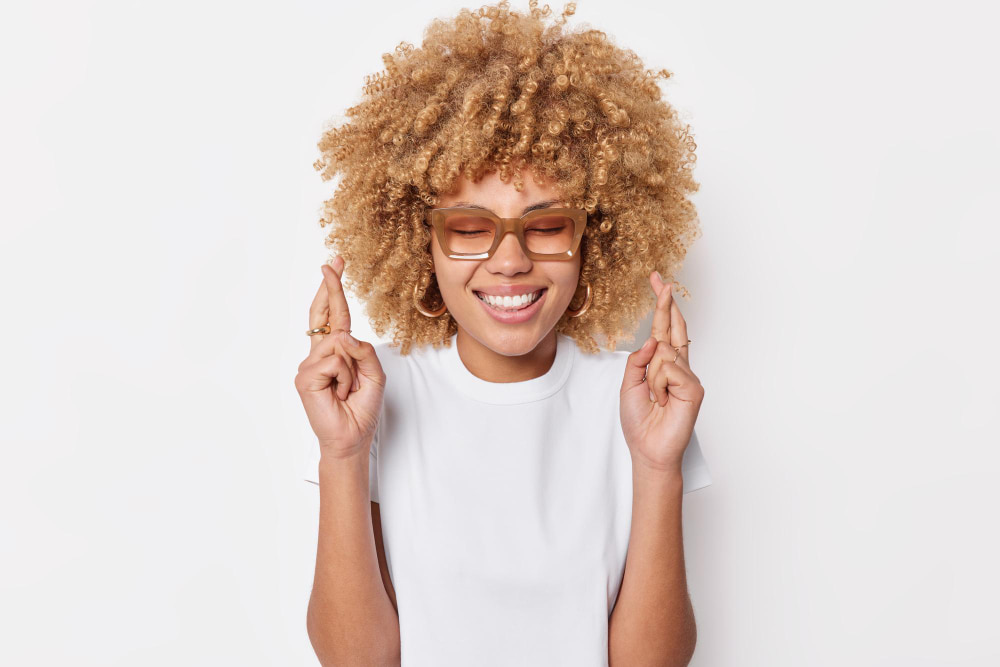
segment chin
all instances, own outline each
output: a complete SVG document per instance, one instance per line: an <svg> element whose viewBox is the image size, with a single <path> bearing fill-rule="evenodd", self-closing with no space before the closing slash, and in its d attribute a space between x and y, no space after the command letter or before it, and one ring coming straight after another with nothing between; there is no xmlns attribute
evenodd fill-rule
<svg viewBox="0 0 1000 667"><path fill-rule="evenodd" d="M537 345L540 339L533 331L531 332L514 333L498 332L494 333L493 337L496 341L496 345L489 345L493 350L499 354L512 357L525 355L531 352Z"/></svg>
<svg viewBox="0 0 1000 667"><path fill-rule="evenodd" d="M512 357L521 356L531 353L547 334L549 330L540 331L534 326L523 328L519 330L503 330L499 328L493 328L484 332L484 336L476 338L483 344L499 354Z"/></svg>

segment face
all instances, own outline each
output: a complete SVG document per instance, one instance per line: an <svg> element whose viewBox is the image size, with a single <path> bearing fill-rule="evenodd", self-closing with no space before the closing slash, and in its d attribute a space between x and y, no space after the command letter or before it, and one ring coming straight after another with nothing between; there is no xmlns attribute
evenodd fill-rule
<svg viewBox="0 0 1000 667"><path fill-rule="evenodd" d="M514 234L505 235L492 257L482 260L463 260L447 258L440 246L436 234L432 234L432 250L434 270L441 293L449 311L465 334L499 354L510 356L528 354L551 332L568 307L578 286L581 266L580 253L568 261L548 260L532 260L526 256ZM542 202L552 202L553 207L565 206L550 181L539 187L532 175L525 174L522 192L517 192L512 183L503 183L496 172L490 172L474 184L461 176L452 192L440 198L438 208L474 204L484 207L501 217L520 217L526 208ZM481 293L498 293L513 285L515 294L541 293L522 315L497 312L480 298Z"/></svg>

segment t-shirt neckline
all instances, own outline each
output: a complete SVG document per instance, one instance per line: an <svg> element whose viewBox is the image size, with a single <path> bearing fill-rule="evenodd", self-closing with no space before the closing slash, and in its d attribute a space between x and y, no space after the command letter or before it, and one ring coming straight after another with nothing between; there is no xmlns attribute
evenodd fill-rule
<svg viewBox="0 0 1000 667"><path fill-rule="evenodd" d="M505 383L491 382L475 376L465 365L457 350L457 332L451 336L451 344L443 350L443 366L450 379L465 396L483 402L497 404L512 404L536 402L554 394L566 383L577 354L577 346L573 339L563 334L556 333L557 345L556 353L553 363L546 373L538 377L523 381Z"/></svg>

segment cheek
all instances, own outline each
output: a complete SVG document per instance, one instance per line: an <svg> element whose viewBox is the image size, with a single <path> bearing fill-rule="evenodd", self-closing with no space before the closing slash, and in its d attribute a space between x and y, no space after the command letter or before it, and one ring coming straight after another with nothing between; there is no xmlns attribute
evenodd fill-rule
<svg viewBox="0 0 1000 667"><path fill-rule="evenodd" d="M552 265L546 273L548 281L552 283L554 288L554 293L549 295L548 299L556 310L567 307L573 298L579 286L580 280L580 261L575 262L569 262L557 267Z"/></svg>
<svg viewBox="0 0 1000 667"><path fill-rule="evenodd" d="M432 263L432 267L438 283L443 289L446 285L450 285L454 280L454 271L450 265L455 261L445 257L438 243L436 236L432 234L431 249Z"/></svg>
<svg viewBox="0 0 1000 667"><path fill-rule="evenodd" d="M572 295L576 290L580 282L581 263L579 259L574 262L568 262L569 266L565 267L565 270L560 273L560 277L559 284L563 291L568 292Z"/></svg>
<svg viewBox="0 0 1000 667"><path fill-rule="evenodd" d="M443 295L447 296L456 294L465 290L468 283L472 280L477 264L477 262L449 259L442 253L435 239L432 243L432 257L437 283Z"/></svg>
<svg viewBox="0 0 1000 667"><path fill-rule="evenodd" d="M443 262L444 258L437 240L436 235L431 230L431 240L430 245L432 260L432 264L435 271L436 272L439 265Z"/></svg>

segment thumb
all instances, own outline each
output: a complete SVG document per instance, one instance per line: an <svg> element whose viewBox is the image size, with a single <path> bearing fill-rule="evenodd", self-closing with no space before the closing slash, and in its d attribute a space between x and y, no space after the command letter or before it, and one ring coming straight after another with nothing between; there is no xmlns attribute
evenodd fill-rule
<svg viewBox="0 0 1000 667"><path fill-rule="evenodd" d="M355 360L360 374L381 384L385 385L385 376L380 362L371 343L357 340L347 332L342 332L344 343L343 349L351 358Z"/></svg>
<svg viewBox="0 0 1000 667"><path fill-rule="evenodd" d="M627 359L626 366L621 389L624 392L643 383L643 379L646 371L646 367L652 359L657 349L656 339L650 336L640 348L630 354Z"/></svg>

